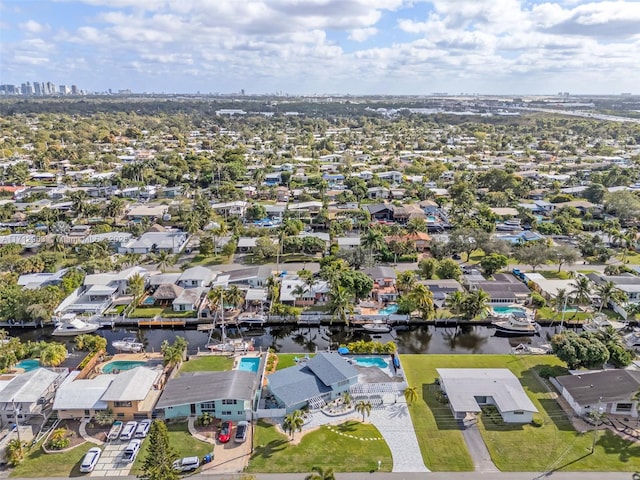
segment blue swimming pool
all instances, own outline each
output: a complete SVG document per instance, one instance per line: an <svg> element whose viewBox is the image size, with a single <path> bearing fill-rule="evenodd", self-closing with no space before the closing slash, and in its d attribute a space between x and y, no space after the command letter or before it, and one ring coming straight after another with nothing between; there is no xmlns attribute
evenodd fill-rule
<svg viewBox="0 0 640 480"><path fill-rule="evenodd" d="M506 306L495 306L497 307L493 307L493 310L496 314L501 315L506 315L514 313L524 313L527 311L526 310L520 307Z"/></svg>
<svg viewBox="0 0 640 480"><path fill-rule="evenodd" d="M383 358L377 357L353 357L353 362L360 366L365 367L369 367L388 368L389 366L387 362Z"/></svg>
<svg viewBox="0 0 640 480"><path fill-rule="evenodd" d="M260 357L245 357L241 358L237 369L244 371L249 371L257 373L259 368L260 362Z"/></svg>
<svg viewBox="0 0 640 480"><path fill-rule="evenodd" d="M153 297L149 296L142 301L142 305L154 305L155 301L155 300Z"/></svg>
<svg viewBox="0 0 640 480"><path fill-rule="evenodd" d="M388 306L382 309L378 310L378 314L381 315L388 315L395 314L398 310L398 305L396 304L389 304Z"/></svg>
<svg viewBox="0 0 640 480"><path fill-rule="evenodd" d="M40 367L40 362L37 360L31 359L27 359L19 362L15 365L15 369L16 368L24 369L25 373L31 371Z"/></svg>
<svg viewBox="0 0 640 480"><path fill-rule="evenodd" d="M122 371L131 369L147 364L143 361L113 361L105 364L102 368L102 373L114 373L118 371Z"/></svg>

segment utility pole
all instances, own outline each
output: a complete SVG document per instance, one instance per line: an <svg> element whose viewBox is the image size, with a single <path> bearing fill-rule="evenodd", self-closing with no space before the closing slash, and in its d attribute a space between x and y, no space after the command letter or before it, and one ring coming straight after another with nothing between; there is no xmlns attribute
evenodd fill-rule
<svg viewBox="0 0 640 480"><path fill-rule="evenodd" d="M593 439L591 449L591 454L593 454L595 449L595 444L596 444L599 422L601 418L602 413L601 412L601 407L602 397L600 397L598 401L597 409L595 417L595 422Z"/></svg>
<svg viewBox="0 0 640 480"><path fill-rule="evenodd" d="M17 438L20 445L20 449L22 450L22 444L20 436L19 426L18 419L18 410L16 407L14 399L12 399L12 404L16 428Z"/></svg>

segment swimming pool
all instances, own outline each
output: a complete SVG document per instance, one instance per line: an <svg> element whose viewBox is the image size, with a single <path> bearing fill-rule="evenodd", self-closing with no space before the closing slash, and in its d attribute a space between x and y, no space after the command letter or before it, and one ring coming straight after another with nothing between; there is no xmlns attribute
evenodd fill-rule
<svg viewBox="0 0 640 480"><path fill-rule="evenodd" d="M369 367L388 368L389 366L387 362L383 358L377 357L353 357L353 362L360 366L365 367Z"/></svg>
<svg viewBox="0 0 640 480"><path fill-rule="evenodd" d="M526 310L520 307L506 306L495 306L497 307L493 307L494 314L495 313L499 315L505 315L515 313L524 313L527 311Z"/></svg>
<svg viewBox="0 0 640 480"><path fill-rule="evenodd" d="M240 359L237 369L244 371L250 371L256 373L258 372L260 361L260 357L245 357Z"/></svg>
<svg viewBox="0 0 640 480"><path fill-rule="evenodd" d="M102 366L102 373L114 373L114 371L122 371L131 369L147 364L143 361L113 361L109 362Z"/></svg>
<svg viewBox="0 0 640 480"><path fill-rule="evenodd" d="M38 360L32 359L26 359L19 362L15 365L15 369L16 368L24 369L25 373L31 371L40 367L40 363Z"/></svg>
<svg viewBox="0 0 640 480"><path fill-rule="evenodd" d="M383 315L388 315L395 314L398 310L398 305L396 304L391 304L386 307L382 309L378 310L378 314Z"/></svg>
<svg viewBox="0 0 640 480"><path fill-rule="evenodd" d="M154 297L148 296L142 301L142 305L154 305L155 301Z"/></svg>
<svg viewBox="0 0 640 480"><path fill-rule="evenodd" d="M435 223L437 221L437 217L433 215L428 215L427 218L427 222L431 223Z"/></svg>

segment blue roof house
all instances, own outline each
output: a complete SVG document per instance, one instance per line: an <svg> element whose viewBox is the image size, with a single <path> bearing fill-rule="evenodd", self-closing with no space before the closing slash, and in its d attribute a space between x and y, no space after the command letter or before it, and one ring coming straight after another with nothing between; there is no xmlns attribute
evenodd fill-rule
<svg viewBox="0 0 640 480"><path fill-rule="evenodd" d="M288 413L308 405L312 408L339 397L357 383L359 372L342 357L336 353L327 353L323 352L308 360L299 364L276 372L267 377L269 390L279 403L283 405Z"/></svg>

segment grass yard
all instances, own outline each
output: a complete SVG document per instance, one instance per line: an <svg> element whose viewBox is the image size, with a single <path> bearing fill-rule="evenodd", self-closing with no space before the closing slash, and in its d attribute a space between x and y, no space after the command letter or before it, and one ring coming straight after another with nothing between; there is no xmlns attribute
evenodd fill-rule
<svg viewBox="0 0 640 480"><path fill-rule="evenodd" d="M553 356L469 355L403 355L402 360L410 385L421 386L422 398L410 408L413 421L426 465L434 470L459 470L462 465L470 468L470 460L460 433L448 406L439 402L436 397L436 368L509 368L520 380L525 390L539 411L538 416L544 420L544 425L538 428L528 425L508 425L495 423L483 417L479 425L488 449L496 466L503 471L542 471L553 469L572 471L636 471L640 469L640 446L603 431L599 435L594 454L588 455L593 439L591 432L583 435L576 432L560 407L534 373L535 368L545 365L563 367L562 361Z"/></svg>
<svg viewBox="0 0 640 480"><path fill-rule="evenodd" d="M390 450L377 429L371 424L351 421L329 428L325 426L306 434L297 445L291 445L287 437L279 432L273 425L260 421L255 429L254 452L247 470L251 472L271 473L292 472L310 472L313 466L331 467L337 472L368 472L377 470L379 459L381 463L381 471L389 472L392 468L392 459ZM380 440L363 440L363 438L377 438ZM354 439L344 435L351 435Z"/></svg>
<svg viewBox="0 0 640 480"><path fill-rule="evenodd" d="M306 354L288 354L278 353L278 362L276 370L280 370L286 368L296 365L295 358L304 358ZM316 354L309 354L309 357L312 357Z"/></svg>
<svg viewBox="0 0 640 480"><path fill-rule="evenodd" d="M164 311L163 307L137 307L127 315L131 318L153 318L160 315Z"/></svg>
<svg viewBox="0 0 640 480"><path fill-rule="evenodd" d="M561 270L559 273L557 270L544 270L536 272L540 274L546 279L561 280L568 280L572 278L571 274L569 272Z"/></svg>
<svg viewBox="0 0 640 480"><path fill-rule="evenodd" d="M180 373L203 371L226 371L232 369L234 361L232 357L210 355L212 356L208 356L190 357L190 361L183 362L180 369Z"/></svg>
<svg viewBox="0 0 640 480"><path fill-rule="evenodd" d="M562 321L562 312L558 312L553 309L549 307L544 307L536 310L536 319L543 320L554 320L559 322ZM564 317L565 323L581 323L585 320L590 318L594 315L592 313L584 312L565 312Z"/></svg>
<svg viewBox="0 0 640 480"><path fill-rule="evenodd" d="M205 266L225 264L229 263L233 256L221 255L199 255L201 254L195 256L192 260L188 262L188 267L201 266Z"/></svg>
<svg viewBox="0 0 640 480"><path fill-rule="evenodd" d="M632 252L630 251L627 255L625 260L626 264L635 265L640 265L640 253L636 252ZM615 257L621 261L623 261L623 255L618 253Z"/></svg>
<svg viewBox="0 0 640 480"><path fill-rule="evenodd" d="M13 470L10 475L12 477L30 478L35 477L47 478L52 477L74 477L84 475L79 472L79 465L86 452L94 445L87 443L81 445L67 452L52 454L46 454L41 448L41 441L28 452L25 456L24 461Z"/></svg>
<svg viewBox="0 0 640 480"><path fill-rule="evenodd" d="M201 458L205 455L213 450L214 446L196 439L189 434L186 422L167 425L169 432L169 440L170 444L176 451L179 458L191 456L197 456ZM130 475L138 475L142 473L141 470L147 453L148 443L146 439L142 444L140 451L132 467Z"/></svg>

